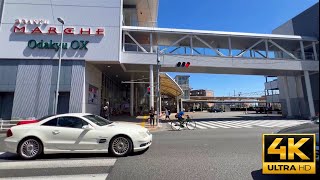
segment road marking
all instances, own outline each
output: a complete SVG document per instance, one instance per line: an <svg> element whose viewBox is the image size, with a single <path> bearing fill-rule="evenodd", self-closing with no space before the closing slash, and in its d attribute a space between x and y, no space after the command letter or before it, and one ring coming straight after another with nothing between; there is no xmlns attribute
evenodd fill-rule
<svg viewBox="0 0 320 180"><path fill-rule="evenodd" d="M295 122L289 122L283 121L279 121L277 125L276 123L276 127L283 127L292 126L298 124Z"/></svg>
<svg viewBox="0 0 320 180"><path fill-rule="evenodd" d="M266 127L272 124L274 124L274 121L266 120L261 120L261 121L254 124L252 125L262 127Z"/></svg>
<svg viewBox="0 0 320 180"><path fill-rule="evenodd" d="M210 125L203 123L203 121L199 122L196 122L196 128L204 129L208 129L205 127L214 128L218 128L218 127Z"/></svg>
<svg viewBox="0 0 320 180"><path fill-rule="evenodd" d="M11 169L31 169L52 168L59 168L76 167L80 167L101 166L112 166L116 163L116 159L88 159L86 160L70 160L64 161L60 160L46 161L29 161L9 162L4 162L0 163L0 170Z"/></svg>
<svg viewBox="0 0 320 180"><path fill-rule="evenodd" d="M289 127L298 125L303 124L305 123L285 123L278 126L279 127Z"/></svg>
<svg viewBox="0 0 320 180"><path fill-rule="evenodd" d="M225 121L197 121L196 124L196 128L201 129L206 129L225 128L245 128L264 127L268 128L277 127L288 127L310 122L311 121L286 120L227 120ZM171 126L170 122L167 123Z"/></svg>
<svg viewBox="0 0 320 180"><path fill-rule="evenodd" d="M255 122L251 122L249 123L245 121L239 120L241 121L227 121L228 124L233 126L237 126L243 128L252 128L252 125L251 124Z"/></svg>
<svg viewBox="0 0 320 180"><path fill-rule="evenodd" d="M252 121L254 120L242 120L240 121L235 121L234 124L237 125L246 126L244 127L252 128L255 123L260 122L257 120Z"/></svg>
<svg viewBox="0 0 320 180"><path fill-rule="evenodd" d="M263 124L258 125L258 126L265 127L278 127L279 124L283 124L282 123L281 121L273 120L275 121L270 121ZM294 122L287 122L288 124L292 124Z"/></svg>
<svg viewBox="0 0 320 180"><path fill-rule="evenodd" d="M243 123L239 121L235 122L229 121L222 123L221 122L220 120L219 122L216 122L221 124L224 125L226 125L237 128L251 128L251 126L241 124Z"/></svg>
<svg viewBox="0 0 320 180"><path fill-rule="evenodd" d="M201 123L207 124L213 126L215 126L221 128L229 128L231 127L225 126L223 126L216 123L212 121L201 121Z"/></svg>
<svg viewBox="0 0 320 180"><path fill-rule="evenodd" d="M108 174L80 174L76 175L63 175L45 176L40 176L22 177L18 177L4 178L0 178L0 180L37 180L37 179L41 180L45 179L46 180L74 180L72 179L81 180L104 180L107 178Z"/></svg>

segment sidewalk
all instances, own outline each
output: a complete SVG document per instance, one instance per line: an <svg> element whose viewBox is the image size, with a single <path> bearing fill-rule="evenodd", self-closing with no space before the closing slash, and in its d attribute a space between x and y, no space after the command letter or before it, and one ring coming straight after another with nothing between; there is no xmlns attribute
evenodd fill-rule
<svg viewBox="0 0 320 180"><path fill-rule="evenodd" d="M110 117L110 120L116 122L120 122L133 123L141 126L146 128L150 131L157 131L163 128L161 127L153 127L149 124L148 120L149 116L138 116L134 117L122 115L123 116L114 116ZM160 118L165 118L161 116Z"/></svg>

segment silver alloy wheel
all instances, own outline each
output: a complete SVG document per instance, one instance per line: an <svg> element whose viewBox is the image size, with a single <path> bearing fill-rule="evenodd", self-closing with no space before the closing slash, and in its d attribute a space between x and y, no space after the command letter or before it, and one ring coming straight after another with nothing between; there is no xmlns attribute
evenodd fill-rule
<svg viewBox="0 0 320 180"><path fill-rule="evenodd" d="M129 150L130 147L130 143L128 139L124 137L118 137L115 139L114 140L112 144L112 149L115 154L119 156L125 155Z"/></svg>
<svg viewBox="0 0 320 180"><path fill-rule="evenodd" d="M38 154L40 150L40 145L38 141L33 139L29 139L25 141L24 141L22 145L20 147L21 155L27 158L32 158L38 155Z"/></svg>

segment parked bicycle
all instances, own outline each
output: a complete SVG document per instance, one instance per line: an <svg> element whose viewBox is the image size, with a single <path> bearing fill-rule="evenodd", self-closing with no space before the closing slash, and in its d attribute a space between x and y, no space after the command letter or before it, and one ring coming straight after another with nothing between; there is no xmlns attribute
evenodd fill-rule
<svg viewBox="0 0 320 180"><path fill-rule="evenodd" d="M186 128L190 130L195 130L196 128L196 122L191 119L193 118L188 115L186 115L186 119L182 120L183 121L176 120L171 122L171 128L174 130L180 130L184 128Z"/></svg>

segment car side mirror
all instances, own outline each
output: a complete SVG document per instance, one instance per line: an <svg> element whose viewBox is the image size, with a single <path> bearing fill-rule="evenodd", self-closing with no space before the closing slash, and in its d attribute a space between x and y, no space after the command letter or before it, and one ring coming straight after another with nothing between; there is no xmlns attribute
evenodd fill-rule
<svg viewBox="0 0 320 180"><path fill-rule="evenodd" d="M82 128L82 129L87 130L93 130L94 128L92 126L88 125L84 125Z"/></svg>

